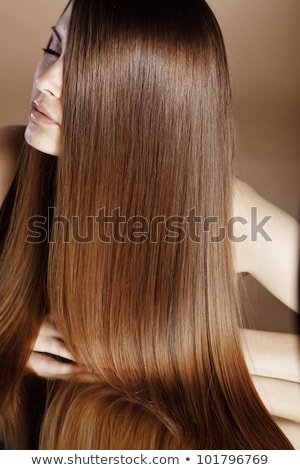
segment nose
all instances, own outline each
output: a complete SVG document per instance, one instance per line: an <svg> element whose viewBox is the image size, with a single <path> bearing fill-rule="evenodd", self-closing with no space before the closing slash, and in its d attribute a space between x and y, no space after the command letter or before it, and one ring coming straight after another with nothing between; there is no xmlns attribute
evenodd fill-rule
<svg viewBox="0 0 300 470"><path fill-rule="evenodd" d="M45 70L41 71L36 78L36 86L39 91L43 93L47 93L51 95L56 98L61 98L62 94L63 72L63 61L61 57L56 61L49 67Z"/></svg>

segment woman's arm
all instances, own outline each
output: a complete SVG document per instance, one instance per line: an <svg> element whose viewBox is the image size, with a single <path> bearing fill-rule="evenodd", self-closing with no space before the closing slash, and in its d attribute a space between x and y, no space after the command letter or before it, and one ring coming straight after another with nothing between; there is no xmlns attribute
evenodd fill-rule
<svg viewBox="0 0 300 470"><path fill-rule="evenodd" d="M291 216L263 198L251 186L236 178L234 189L233 209L236 220L233 226L234 236L243 241L232 241L236 265L236 272L245 272L251 274L256 279L277 298L294 311L298 311L299 228L299 224ZM300 449L300 349L299 336L295 334L280 333L251 330L242 330L241 335L245 359L255 387L263 402L279 426L293 444L296 449Z"/></svg>
<svg viewBox="0 0 300 470"><path fill-rule="evenodd" d="M250 186L236 177L234 186L233 205L233 213L235 221L232 228L237 241L232 242L236 265L236 272L247 272L255 278L278 299L294 311L298 312L298 280L299 258L299 223L287 213L265 199Z"/></svg>

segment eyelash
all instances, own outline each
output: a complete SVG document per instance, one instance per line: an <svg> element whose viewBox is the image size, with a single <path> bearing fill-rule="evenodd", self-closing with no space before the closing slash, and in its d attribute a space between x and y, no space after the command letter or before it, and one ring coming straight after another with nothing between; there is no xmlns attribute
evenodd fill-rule
<svg viewBox="0 0 300 470"><path fill-rule="evenodd" d="M44 53L52 55L56 57L60 57L60 54L52 49L50 48L43 48L42 51L43 49Z"/></svg>

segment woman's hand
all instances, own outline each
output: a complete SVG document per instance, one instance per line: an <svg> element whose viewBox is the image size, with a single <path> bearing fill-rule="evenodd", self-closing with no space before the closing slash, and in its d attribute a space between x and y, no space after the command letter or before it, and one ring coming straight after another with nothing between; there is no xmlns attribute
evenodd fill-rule
<svg viewBox="0 0 300 470"><path fill-rule="evenodd" d="M245 329L241 331L242 345L246 362L255 387L262 400L266 407L280 427L293 444L296 449L300 449L300 376L299 353L299 335L293 334L261 331Z"/></svg>
<svg viewBox="0 0 300 470"><path fill-rule="evenodd" d="M43 378L50 379L55 379L70 380L75 378L82 382L98 382L97 376L96 376L77 364L74 358L70 352L65 346L60 334L52 322L48 316L43 322L41 326L31 354L26 367L32 372Z"/></svg>

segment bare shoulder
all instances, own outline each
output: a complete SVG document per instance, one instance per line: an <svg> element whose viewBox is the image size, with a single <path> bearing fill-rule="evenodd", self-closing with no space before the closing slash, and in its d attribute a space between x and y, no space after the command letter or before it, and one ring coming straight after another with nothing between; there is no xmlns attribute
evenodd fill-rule
<svg viewBox="0 0 300 470"><path fill-rule="evenodd" d="M9 126L0 128L0 208L2 204L13 180L16 170L17 163L18 157L22 144L24 140L24 134L25 126Z"/></svg>

